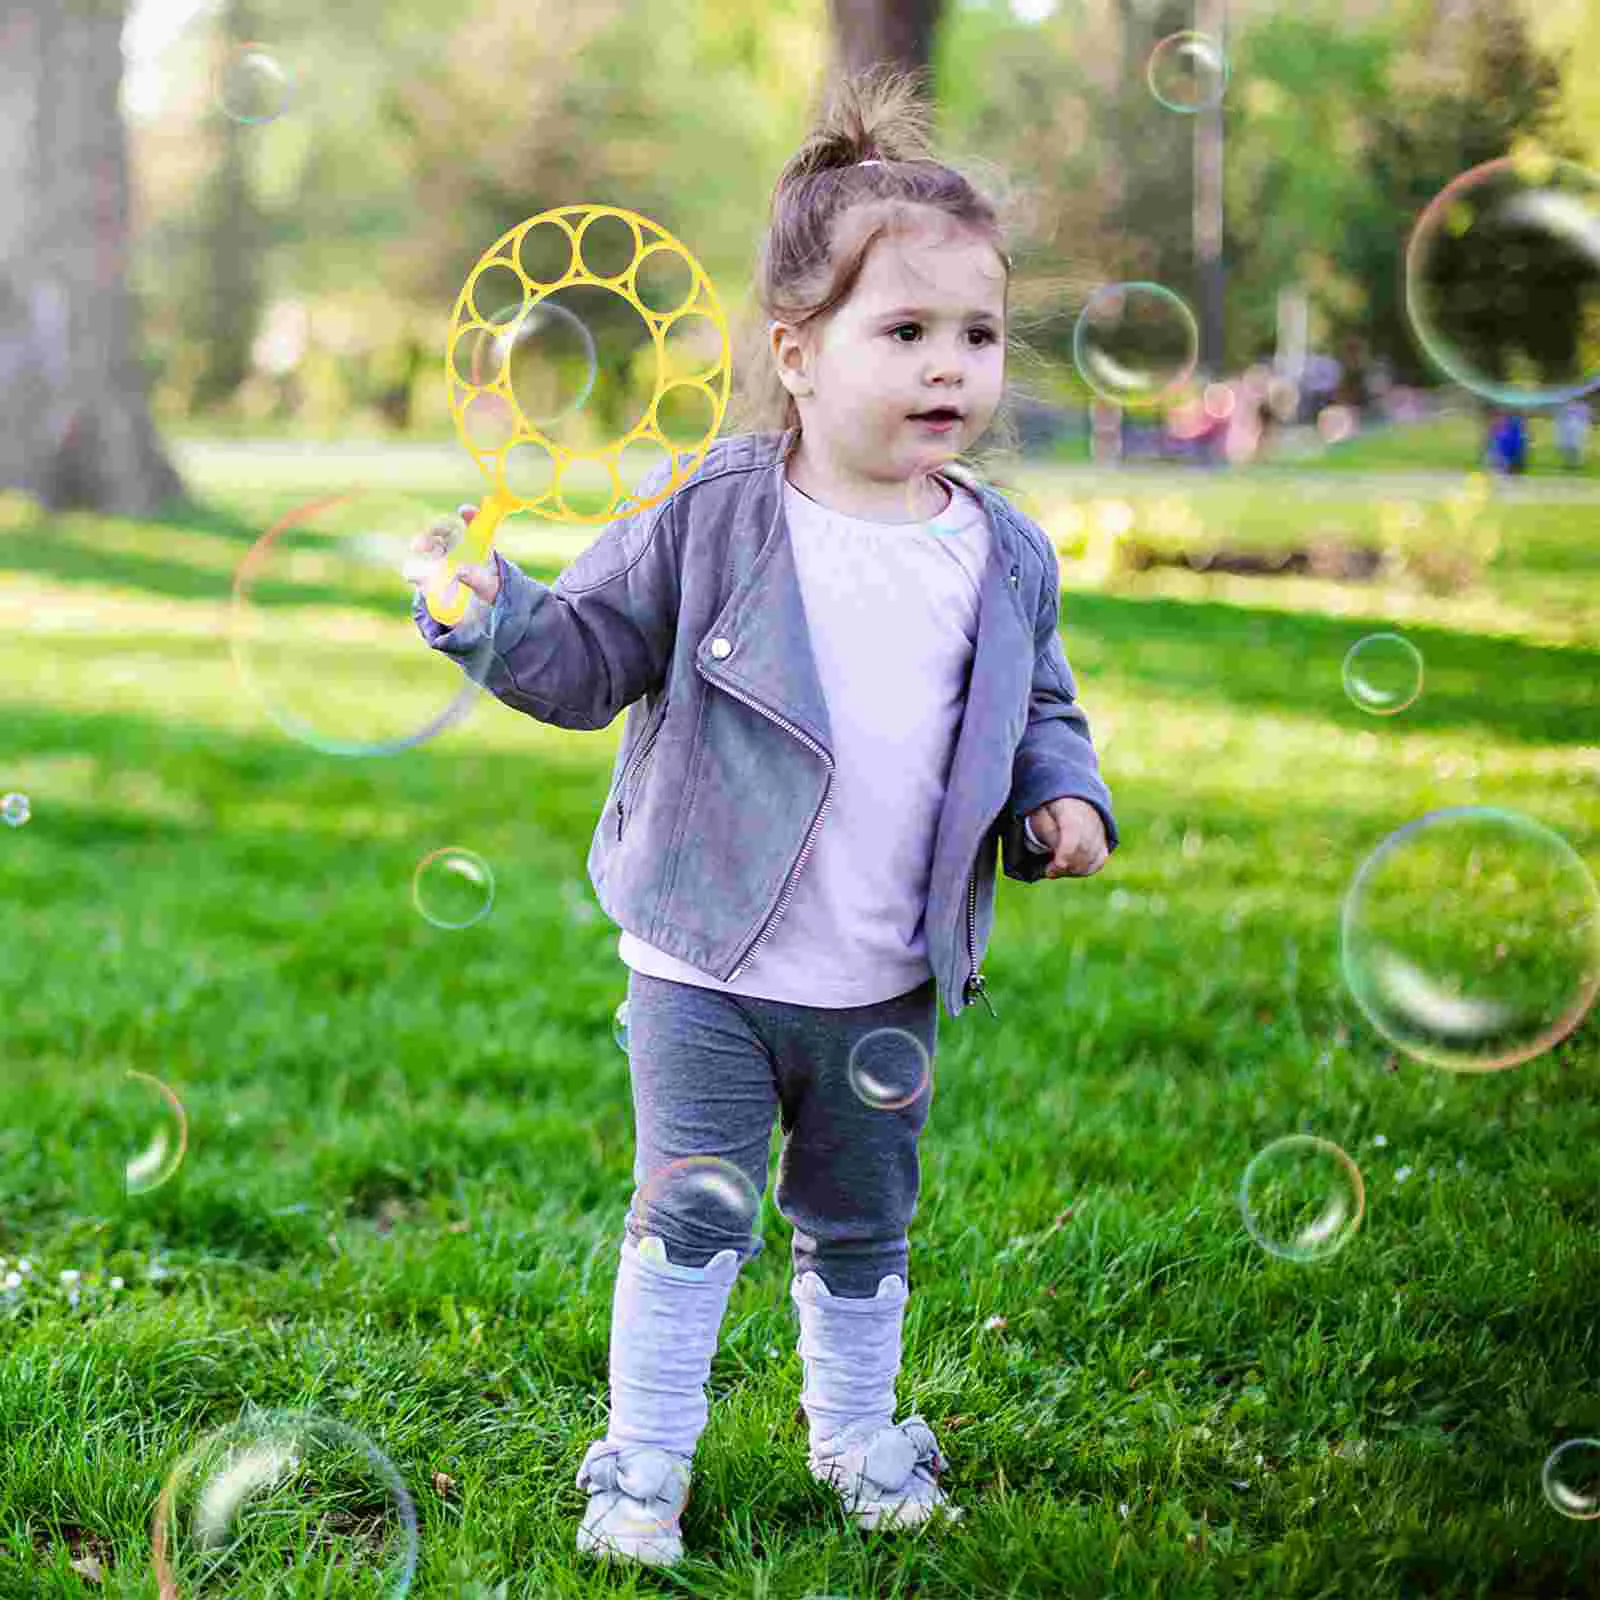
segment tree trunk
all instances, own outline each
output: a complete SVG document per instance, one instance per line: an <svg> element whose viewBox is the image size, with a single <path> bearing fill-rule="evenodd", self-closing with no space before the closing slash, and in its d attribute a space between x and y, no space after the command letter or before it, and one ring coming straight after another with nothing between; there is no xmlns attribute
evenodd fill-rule
<svg viewBox="0 0 1600 1600"><path fill-rule="evenodd" d="M1199 339L1198 369L1205 378L1219 375L1225 366L1224 161L1224 112L1220 98L1216 104L1204 106L1194 117L1194 148L1193 231ZM1227 0L1194 0L1194 29L1214 40L1220 49L1227 50Z"/></svg>
<svg viewBox="0 0 1600 1600"><path fill-rule="evenodd" d="M194 412L222 406L234 396L252 372L251 356L255 335L262 318L267 243L261 211L253 190L246 142L259 137L258 130L230 115L216 116L218 157L195 208L200 231L203 276L184 314L184 326L204 353L189 403ZM219 71L258 35L248 0L224 0L220 20Z"/></svg>
<svg viewBox="0 0 1600 1600"><path fill-rule="evenodd" d="M943 0L830 0L836 74L853 74L882 62L919 70L930 65L935 31Z"/></svg>
<svg viewBox="0 0 1600 1600"><path fill-rule="evenodd" d="M0 484L27 489L53 508L78 506L135 516L149 515L184 491L155 434L135 342L135 305L126 282L130 197L126 138L120 112L122 0L8 0L0 35L0 181L7 199L0 209Z"/></svg>

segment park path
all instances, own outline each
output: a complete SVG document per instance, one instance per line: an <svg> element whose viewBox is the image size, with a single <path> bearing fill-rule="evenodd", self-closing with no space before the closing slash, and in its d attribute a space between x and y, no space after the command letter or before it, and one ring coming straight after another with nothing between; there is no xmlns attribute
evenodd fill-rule
<svg viewBox="0 0 1600 1600"><path fill-rule="evenodd" d="M395 488L456 486L469 497L481 494L485 485L466 449L453 441L321 441L213 438L173 440L170 447L180 472L197 479L294 480L303 476L324 489L342 477L355 484L379 482ZM1077 495L1196 493L1210 486L1258 489L1268 493L1291 481L1297 498L1321 500L1442 500L1460 492L1466 473L1446 469L1340 470L1272 463L1243 468L1204 468L1145 462L1111 466L1083 464L1059 465L1028 461L1019 475L1025 480L1048 481ZM1490 478L1493 496L1508 503L1600 505L1600 481L1552 474L1519 478Z"/></svg>

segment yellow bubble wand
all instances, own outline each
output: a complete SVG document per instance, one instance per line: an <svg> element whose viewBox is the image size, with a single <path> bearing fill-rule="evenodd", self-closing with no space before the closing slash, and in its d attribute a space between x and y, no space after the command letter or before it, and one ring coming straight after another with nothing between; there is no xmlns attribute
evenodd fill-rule
<svg viewBox="0 0 1600 1600"><path fill-rule="evenodd" d="M593 525L646 509L670 495L698 469L725 413L731 376L728 327L713 286L698 260L673 236L638 213L604 205L576 205L547 210L517 225L485 251L468 275L454 308L445 361L449 404L458 434L491 485L462 542L444 556L424 590L428 612L442 625L453 625L464 615L470 595L455 577L459 565L487 560L500 522L515 511L532 510L553 521ZM571 285L593 285L613 292L635 306L649 335L655 356L653 392L640 417L624 436L594 450L573 450L549 437L526 416L511 382L511 356L517 337L540 302ZM619 218L633 233L634 255L622 272L605 276L591 271L583 259L584 235L599 218ZM689 268L689 289L679 305L654 309L639 298L638 271L663 251L677 255ZM603 468L613 492L601 511L585 513L567 503L562 481L596 463ZM675 443L662 421L663 402L676 411L686 402L710 401L711 423L686 449ZM670 462L670 477L649 496L640 494L638 470L624 453L643 443ZM551 245L569 264L554 281L541 280L529 264L548 259ZM717 335L714 360L699 353L709 330Z"/></svg>

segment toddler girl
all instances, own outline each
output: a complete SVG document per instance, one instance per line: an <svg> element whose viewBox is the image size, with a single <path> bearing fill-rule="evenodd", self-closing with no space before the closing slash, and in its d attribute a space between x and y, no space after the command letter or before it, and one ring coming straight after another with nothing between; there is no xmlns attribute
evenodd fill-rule
<svg viewBox="0 0 1600 1600"><path fill-rule="evenodd" d="M418 625L434 648L469 661L491 634L490 691L513 708L562 727L602 729L626 706L625 728L587 868L630 971L628 1051L638 1150L612 1308L609 1430L585 1454L577 1482L590 1493L578 1549L659 1565L678 1561L693 1451L709 1417L705 1385L736 1273L764 1248L745 1215L730 1220L714 1192L646 1182L695 1156L728 1163L764 1193L773 1115L785 1135L774 1202L790 1225L811 1468L865 1528L958 1515L935 1481L945 1462L921 1417L893 1422L921 1136L933 1094L930 1071L908 1104L869 1105L852 1084L852 1050L870 1034L913 1039L932 1064L940 1000L952 1016L988 995L979 963L992 925L996 861L1017 881L1097 873L1117 841L1111 806L1058 635L1058 574L1049 540L1000 495L951 463L986 432L1003 396L1009 264L994 207L927 152L925 115L911 77L880 70L846 84L777 183L757 280L767 334L749 408L758 427L717 440L694 476L661 503L615 522L548 588L500 556L460 574L482 605L445 630L417 603Z"/></svg>

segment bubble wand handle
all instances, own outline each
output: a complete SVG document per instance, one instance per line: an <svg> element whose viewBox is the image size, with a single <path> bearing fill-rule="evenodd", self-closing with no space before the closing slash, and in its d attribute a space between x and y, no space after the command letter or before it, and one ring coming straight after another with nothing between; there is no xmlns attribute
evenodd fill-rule
<svg viewBox="0 0 1600 1600"><path fill-rule="evenodd" d="M497 489L482 502L475 517L468 522L464 542L445 555L425 592L426 607L435 621L445 626L454 626L466 612L471 592L456 578L457 567L463 562L477 565L488 557L499 523L516 505L515 499Z"/></svg>

